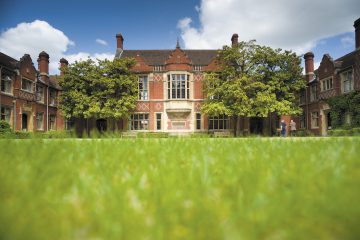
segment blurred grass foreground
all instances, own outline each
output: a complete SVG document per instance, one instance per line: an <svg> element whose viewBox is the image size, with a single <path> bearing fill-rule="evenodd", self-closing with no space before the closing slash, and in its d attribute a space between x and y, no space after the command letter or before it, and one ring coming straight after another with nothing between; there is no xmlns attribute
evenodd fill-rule
<svg viewBox="0 0 360 240"><path fill-rule="evenodd" d="M308 138L286 139L257 138L243 139L181 139L73 139L43 140L39 139L17 140L0 140L0 239L193 239L360 239L360 138Z"/></svg>

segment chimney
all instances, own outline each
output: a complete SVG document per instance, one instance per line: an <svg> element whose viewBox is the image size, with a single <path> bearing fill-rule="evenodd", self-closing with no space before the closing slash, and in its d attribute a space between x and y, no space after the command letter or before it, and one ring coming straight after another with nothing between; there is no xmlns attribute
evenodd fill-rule
<svg viewBox="0 0 360 240"><path fill-rule="evenodd" d="M68 65L68 61L66 59L62 58L60 60L60 76L63 76L64 75L63 68L67 67Z"/></svg>
<svg viewBox="0 0 360 240"><path fill-rule="evenodd" d="M238 34L234 33L231 38L232 46L233 46L238 44Z"/></svg>
<svg viewBox="0 0 360 240"><path fill-rule="evenodd" d="M305 71L306 79L308 82L313 79L314 73L314 54L311 52L306 52L308 53L304 54L305 64Z"/></svg>
<svg viewBox="0 0 360 240"><path fill-rule="evenodd" d="M117 48L123 49L123 45L124 39L121 33L117 33L119 34L116 34L117 46Z"/></svg>
<svg viewBox="0 0 360 240"><path fill-rule="evenodd" d="M48 75L49 73L49 55L44 51L43 51L39 54L38 61L38 69L40 73L40 75Z"/></svg>
<svg viewBox="0 0 360 240"><path fill-rule="evenodd" d="M355 49L359 49L360 47L360 18L359 18L354 22L355 34Z"/></svg>

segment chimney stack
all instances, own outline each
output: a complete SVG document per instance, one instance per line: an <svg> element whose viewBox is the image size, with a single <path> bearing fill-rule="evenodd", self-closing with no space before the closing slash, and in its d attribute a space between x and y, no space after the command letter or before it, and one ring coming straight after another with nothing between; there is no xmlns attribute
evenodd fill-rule
<svg viewBox="0 0 360 240"><path fill-rule="evenodd" d="M60 69L61 67L60 72L60 76L63 76L64 75L63 68L64 68L68 66L68 62L65 58L61 58L60 61Z"/></svg>
<svg viewBox="0 0 360 240"><path fill-rule="evenodd" d="M123 49L123 45L124 39L121 33L117 33L119 34L116 34L117 44L117 48Z"/></svg>
<svg viewBox="0 0 360 240"><path fill-rule="evenodd" d="M231 40L232 44L232 46L239 44L238 43L238 34L234 33L232 36Z"/></svg>
<svg viewBox="0 0 360 240"><path fill-rule="evenodd" d="M48 75L49 73L49 55L44 51L43 51L39 54L38 61L38 70L40 71L40 75Z"/></svg>
<svg viewBox="0 0 360 240"><path fill-rule="evenodd" d="M359 49L360 47L360 18L359 18L354 22L355 34L355 49Z"/></svg>
<svg viewBox="0 0 360 240"><path fill-rule="evenodd" d="M314 73L314 54L311 52L306 52L308 53L304 54L305 64L305 69L306 79L308 82L313 79Z"/></svg>

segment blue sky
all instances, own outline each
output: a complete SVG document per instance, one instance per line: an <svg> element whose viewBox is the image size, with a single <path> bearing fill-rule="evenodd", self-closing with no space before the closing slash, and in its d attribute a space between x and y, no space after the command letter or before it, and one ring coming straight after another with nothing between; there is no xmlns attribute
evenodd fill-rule
<svg viewBox="0 0 360 240"><path fill-rule="evenodd" d="M115 34L121 32L125 38L124 49L165 49L174 48L178 36L183 48L209 49L220 48L225 44L229 44L232 33L238 33L240 40L256 39L261 44L288 49L294 49L299 55L312 50L315 54L315 63L320 62L323 54L328 53L335 59L355 49L353 23L360 15L360 3L356 0L306 0L298 1L276 0L272 1L260 0L210 0L162 1L158 0L148 1L91 1L83 1L69 0L56 1L34 0L30 1L18 0L2 0L0 8L0 51L15 58L19 58L25 53L30 53L34 62L38 53L43 50L49 53L51 58L51 72L56 73L58 59L63 56L71 61L78 60L87 56L102 58L111 58L116 49Z"/></svg>

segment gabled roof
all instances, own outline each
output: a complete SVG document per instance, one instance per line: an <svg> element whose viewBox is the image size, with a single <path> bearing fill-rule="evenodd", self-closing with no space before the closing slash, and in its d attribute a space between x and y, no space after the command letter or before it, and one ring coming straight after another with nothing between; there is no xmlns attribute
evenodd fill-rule
<svg viewBox="0 0 360 240"><path fill-rule="evenodd" d="M14 70L19 68L19 61L16 60L9 56L5 54L0 52L0 65L4 66L10 69Z"/></svg>
<svg viewBox="0 0 360 240"><path fill-rule="evenodd" d="M121 58L141 56L144 60L146 64L151 66L158 65L165 65L166 60L170 57L171 53L175 50L122 50L118 49L116 52L115 58ZM216 58L218 50L182 50L190 59L194 65L208 65L215 56Z"/></svg>
<svg viewBox="0 0 360 240"><path fill-rule="evenodd" d="M342 70L347 68L355 64L356 55L359 54L360 54L360 49L358 49L351 52L335 60L335 62L339 62L341 66L338 67Z"/></svg>
<svg viewBox="0 0 360 240"><path fill-rule="evenodd" d="M50 75L49 78L49 87L55 88L56 89L61 90L61 88L58 83L58 79L57 81L58 76L56 75Z"/></svg>

